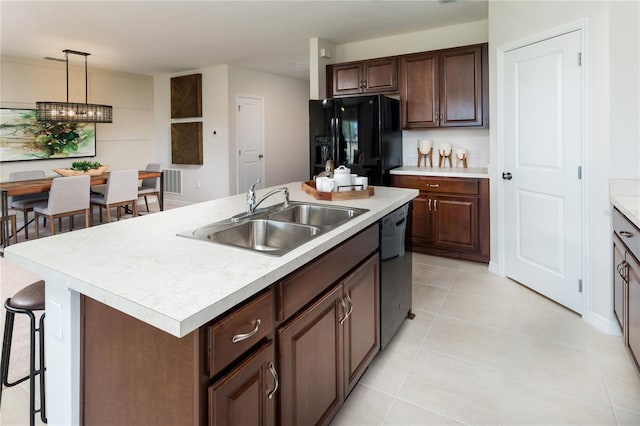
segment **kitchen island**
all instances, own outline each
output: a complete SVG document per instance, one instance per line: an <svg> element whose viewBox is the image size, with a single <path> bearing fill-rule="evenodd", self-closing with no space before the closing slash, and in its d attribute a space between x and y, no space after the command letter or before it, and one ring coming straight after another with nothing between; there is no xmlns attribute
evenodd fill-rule
<svg viewBox="0 0 640 426"><path fill-rule="evenodd" d="M244 210L246 193L128 220L99 226L11 246L5 252L6 258L40 275L47 284L45 345L47 362L48 415L50 425L80 424L81 366L81 299L85 297L178 339L192 335L214 319L262 291L365 230L384 216L414 198L418 192L410 189L376 187L374 197L330 203L365 209L369 211L336 228L321 235L280 257L179 237L175 234L228 218ZM320 203L301 191L301 181L287 184L292 200ZM276 204L282 201L276 195L266 200L264 205ZM91 335L91 330L84 330L85 334ZM260 190L258 197L267 192Z"/></svg>

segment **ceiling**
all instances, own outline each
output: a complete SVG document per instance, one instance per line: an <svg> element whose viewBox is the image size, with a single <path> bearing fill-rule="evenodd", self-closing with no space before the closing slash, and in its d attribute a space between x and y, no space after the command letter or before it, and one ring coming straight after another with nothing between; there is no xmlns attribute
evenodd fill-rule
<svg viewBox="0 0 640 426"><path fill-rule="evenodd" d="M63 49L90 52L89 66L125 72L154 75L164 73L174 73L222 64L231 64L309 80L309 38L317 37L339 44L377 38L487 19L487 1L444 0L398 1L240 1L23 1L0 0L0 51L2 55L33 59L48 57L64 58ZM70 61L83 61L77 56L69 56Z"/></svg>

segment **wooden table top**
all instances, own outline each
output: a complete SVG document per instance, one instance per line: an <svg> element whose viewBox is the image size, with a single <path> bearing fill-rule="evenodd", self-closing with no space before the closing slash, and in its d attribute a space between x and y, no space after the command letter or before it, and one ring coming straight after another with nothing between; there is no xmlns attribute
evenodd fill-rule
<svg viewBox="0 0 640 426"><path fill-rule="evenodd" d="M30 194L43 192L47 192L50 190L52 180L56 178L54 177L42 179L17 181L11 182L4 182L0 183L0 192L6 193L7 196ZM106 172L96 176L91 176L91 185L97 185L106 183L110 173ZM139 170L138 175L139 179L154 178L161 177L161 172Z"/></svg>

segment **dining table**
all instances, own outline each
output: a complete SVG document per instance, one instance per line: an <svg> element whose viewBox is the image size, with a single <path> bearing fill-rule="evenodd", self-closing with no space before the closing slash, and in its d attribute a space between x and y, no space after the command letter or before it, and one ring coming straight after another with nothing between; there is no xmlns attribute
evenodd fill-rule
<svg viewBox="0 0 640 426"><path fill-rule="evenodd" d="M0 182L0 192L1 218L8 217L9 205L8 197L12 196L41 193L50 191L52 180L60 176L29 180ZM164 206L164 192L163 171L156 171L138 170L138 179L156 178L160 178L160 190L159 203L161 212ZM2 248L7 247L10 236L8 220L1 220ZM107 183L110 173L105 171L103 174L91 176L90 186L105 184ZM16 234L19 231L15 230Z"/></svg>

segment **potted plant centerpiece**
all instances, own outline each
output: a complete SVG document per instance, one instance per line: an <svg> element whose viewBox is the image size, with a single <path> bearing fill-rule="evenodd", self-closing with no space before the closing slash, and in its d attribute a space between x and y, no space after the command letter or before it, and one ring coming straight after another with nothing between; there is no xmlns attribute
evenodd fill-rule
<svg viewBox="0 0 640 426"><path fill-rule="evenodd" d="M62 176L71 176L87 174L91 176L96 176L101 174L105 172L109 167L108 165L103 165L96 161L74 161L70 169L52 169L57 173Z"/></svg>

